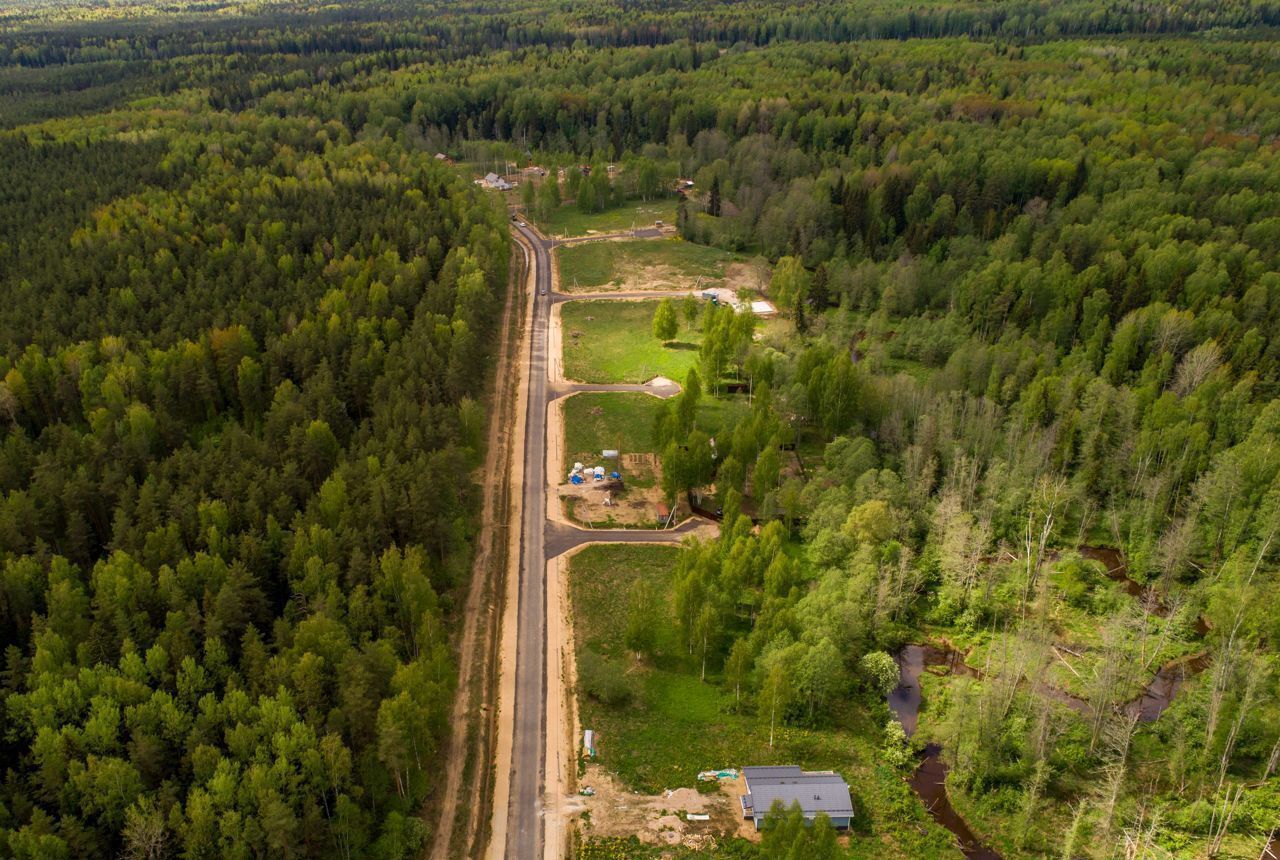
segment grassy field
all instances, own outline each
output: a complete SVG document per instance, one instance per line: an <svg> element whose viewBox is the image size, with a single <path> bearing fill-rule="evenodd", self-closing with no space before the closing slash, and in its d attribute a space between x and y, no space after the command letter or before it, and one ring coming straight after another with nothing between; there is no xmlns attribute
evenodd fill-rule
<svg viewBox="0 0 1280 860"><path fill-rule="evenodd" d="M665 345L652 334L652 320L657 305L655 301L617 301L571 301L562 308L564 373L567 378L591 383L643 383L657 374L682 382L690 368L697 363L701 333L682 327L677 340Z"/></svg>
<svg viewBox="0 0 1280 860"><path fill-rule="evenodd" d="M654 418L662 402L651 395L638 393L595 393L575 395L564 402L564 461L570 463L578 459L597 457L602 449L613 448L626 453L654 452L653 426Z"/></svg>
<svg viewBox="0 0 1280 860"><path fill-rule="evenodd" d="M571 560L569 576L578 658L589 649L625 671L633 695L628 703L609 707L587 696L578 696L583 726L598 732L600 761L628 787L646 793L695 784L699 769L754 764L798 764L809 768L836 769L852 786L859 828L851 837L847 857L958 858L947 834L934 824L898 773L882 764L872 740L878 736L879 726L864 712L850 706L837 716L838 729L780 728L770 749L768 726L715 677L700 681L698 662L681 647L670 606L657 636L657 657L644 664L635 664L624 644L630 590L638 579L648 580L669 600L678 549L658 546L601 545L589 547Z"/></svg>
<svg viewBox="0 0 1280 860"><path fill-rule="evenodd" d="M654 421L663 401L648 394L620 392L578 394L567 399L564 404L565 434L564 456L567 463L599 456L600 451L606 448L618 449L623 453L658 453L653 435ZM705 396L699 405L697 426L707 432L716 432L731 418L747 409L746 401L740 398L732 400Z"/></svg>
<svg viewBox="0 0 1280 860"><path fill-rule="evenodd" d="M584 236L593 233L605 233L653 227L655 221L660 220L669 225L674 225L676 216L676 200L672 198L647 202L631 201L626 205L598 213L584 214L573 203L562 206L547 218L535 222L546 233L564 237Z"/></svg>
<svg viewBox="0 0 1280 860"><path fill-rule="evenodd" d="M690 289L702 279L701 286L719 286L723 284L726 265L737 260L738 256L718 249L691 243L678 239L651 239L622 242L594 242L560 248L557 252L562 290L571 292L576 289L596 289L607 286L623 289Z"/></svg>

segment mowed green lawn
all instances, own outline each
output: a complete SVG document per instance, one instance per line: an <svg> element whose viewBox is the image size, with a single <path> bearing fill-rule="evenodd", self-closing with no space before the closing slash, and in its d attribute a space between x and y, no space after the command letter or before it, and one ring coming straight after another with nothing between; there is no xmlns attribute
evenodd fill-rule
<svg viewBox="0 0 1280 860"><path fill-rule="evenodd" d="M623 453L657 453L654 432L655 418L664 401L649 394L624 392L581 393L568 398L564 404L564 454L566 463L597 457L603 449L616 449ZM748 408L744 398L714 398L704 394L699 404L696 425L709 434L717 432L736 416L746 412Z"/></svg>
<svg viewBox="0 0 1280 860"><path fill-rule="evenodd" d="M658 219L669 225L674 225L676 216L676 202L674 198L646 201L630 201L625 205L597 213L581 213L574 203L563 205L548 217L535 222L545 233L566 237L584 236L593 233L608 233L636 229L652 228Z"/></svg>
<svg viewBox="0 0 1280 860"><path fill-rule="evenodd" d="M654 794L670 788L694 786L698 770L751 765L795 764L814 769L835 769L850 783L861 823L849 846L849 857L958 858L947 833L934 825L898 773L880 763L878 752L870 741L878 732L861 713L849 708L839 715L840 728L820 729L778 727L770 749L768 721L758 718L749 702L738 702L717 673L700 680L698 662L681 644L671 597L679 549L659 546L598 545L588 547L570 560L569 577L578 659L589 648L625 675L633 693L630 702L609 706L578 692L582 727L596 730L599 762L632 790ZM640 578L651 582L668 603L656 636L657 657L640 665L626 650L625 637L632 586Z"/></svg>
<svg viewBox="0 0 1280 860"><path fill-rule="evenodd" d="M565 378L592 383L642 383L659 374L679 382L683 381L689 369L697 364L701 332L687 328L682 318L680 331L675 341L664 344L652 334L652 320L658 301L634 301L591 300L569 302L562 306L563 360Z"/></svg>
<svg viewBox="0 0 1280 860"><path fill-rule="evenodd" d="M655 417L662 401L651 395L639 393L583 393L568 398L564 404L564 456L567 463L599 456L602 449L616 449L624 453L642 453L653 452L655 448L653 433Z"/></svg>
<svg viewBox="0 0 1280 860"><path fill-rule="evenodd" d="M654 289L691 289L700 277L704 286L719 286L723 281L726 265L738 259L737 254L673 238L626 241L590 242L557 249L561 289L568 292L611 285L617 287L633 286Z"/></svg>

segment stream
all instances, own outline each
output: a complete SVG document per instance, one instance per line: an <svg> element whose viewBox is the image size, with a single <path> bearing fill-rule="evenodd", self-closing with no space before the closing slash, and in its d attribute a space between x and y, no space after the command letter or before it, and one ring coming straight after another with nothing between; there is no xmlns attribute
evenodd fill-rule
<svg viewBox="0 0 1280 860"><path fill-rule="evenodd" d="M888 696L888 705L910 738L917 730L921 696L920 676L929 669L939 669L948 674L981 678L983 673L966 664L962 653L952 648L933 645L908 644L895 655L899 668L899 684ZM944 786L948 768L941 755L942 746L930 743L924 749L923 757L908 781L934 819L953 834L962 852L971 860L1001 860L998 853L981 842L950 803ZM1204 653L1188 658L1172 661L1161 668L1139 696L1123 707L1130 714L1136 708L1140 722L1153 722L1164 712L1189 677L1207 667L1210 659ZM1035 687L1036 691L1086 716L1090 715L1090 706L1086 700L1053 686L1041 683Z"/></svg>
<svg viewBox="0 0 1280 860"><path fill-rule="evenodd" d="M928 669L939 669L948 673L981 678L983 673L965 664L964 655L954 649L909 643L899 651L895 658L899 668L899 684L888 696L888 704L909 738L916 732L921 701L920 676ZM968 860L1001 860L1000 854L982 842L950 803L945 786L948 768L942 757L942 746L928 743L918 765L908 781L934 820L953 834L960 849ZM1153 722L1167 709L1188 678L1206 668L1211 660L1206 652L1172 661L1161 667L1139 696L1123 707L1129 714L1136 710L1141 723ZM1121 583L1128 594L1141 600L1150 611L1163 616L1169 609L1151 589L1131 579L1121 553L1115 549L1085 546L1078 549L1082 557L1102 563L1109 578ZM1084 715L1089 715L1090 707L1087 701L1066 691L1041 682L1035 686L1036 691ZM1197 633L1203 637L1209 627L1202 616L1197 621Z"/></svg>
<svg viewBox="0 0 1280 860"><path fill-rule="evenodd" d="M1104 567L1106 576L1122 585L1127 594L1140 600L1144 608L1161 617L1167 616L1169 608L1151 587L1142 585L1130 577L1127 565L1121 552L1115 548L1091 546L1080 546L1076 550L1083 559L1100 562ZM1203 615L1197 615L1195 623L1195 629L1198 636L1202 637L1209 632L1209 624ZM1051 557L1057 557L1059 553L1054 552Z"/></svg>
<svg viewBox="0 0 1280 860"><path fill-rule="evenodd" d="M930 744L925 747L923 758L908 781L934 820L951 832L965 856L971 860L1001 860L1001 856L980 841L950 803L946 792L945 781L948 769L941 756L941 745ZM913 644L904 646L897 656L899 668L899 684L889 695L888 704L910 738L916 730L921 699L919 679L926 666L944 666L959 672L969 672L959 652L928 646Z"/></svg>
<svg viewBox="0 0 1280 860"><path fill-rule="evenodd" d="M1136 707L1140 722L1153 722L1164 712L1189 677L1202 671L1209 665L1210 659L1206 651L1192 656L1167 663L1161 667L1138 699L1126 706L1130 714ZM1152 589L1137 582L1129 576L1127 565L1120 551L1113 548L1089 546L1080 546L1078 551L1082 558L1099 562L1104 566L1107 577L1120 583L1128 594L1142 601L1144 607L1162 618L1168 614L1169 608ZM1209 632L1209 624L1203 615L1197 615L1195 627L1197 635L1202 638Z"/></svg>

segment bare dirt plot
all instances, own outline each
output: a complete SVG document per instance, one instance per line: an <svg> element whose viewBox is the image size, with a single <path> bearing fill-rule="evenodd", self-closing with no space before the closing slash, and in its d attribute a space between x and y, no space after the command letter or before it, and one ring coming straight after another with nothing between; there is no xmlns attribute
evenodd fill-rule
<svg viewBox="0 0 1280 860"><path fill-rule="evenodd" d="M717 792L705 794L690 788L681 788L655 795L646 795L625 791L613 776L598 764L588 764L580 784L595 792L594 796L577 796L565 807L585 838L625 837L634 835L645 843L707 849L725 839L742 834L739 802L732 785L722 784ZM689 821L686 816L690 813L710 816L708 821ZM749 832L754 833L754 828L748 823Z"/></svg>
<svg viewBox="0 0 1280 860"><path fill-rule="evenodd" d="M567 483L559 485L557 493L569 522L597 527L654 527L659 525L657 513L659 504L663 501L660 483L660 467L654 454L644 455L628 455L634 465L625 468L627 474L638 480L641 475L653 475L649 487L609 480L598 482L589 479L578 485ZM687 507L682 501L677 507L676 523L689 514Z"/></svg>
<svg viewBox="0 0 1280 860"><path fill-rule="evenodd" d="M750 262L736 262L728 264L725 268L723 286L739 292L763 295L766 291L769 283L770 273L767 266Z"/></svg>

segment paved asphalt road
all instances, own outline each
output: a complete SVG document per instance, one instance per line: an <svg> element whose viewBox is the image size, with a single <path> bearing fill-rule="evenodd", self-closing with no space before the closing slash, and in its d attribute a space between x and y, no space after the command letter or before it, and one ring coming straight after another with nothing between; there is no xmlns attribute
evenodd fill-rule
<svg viewBox="0 0 1280 860"><path fill-rule="evenodd" d="M543 838L542 789L544 782L544 754L546 675L545 588L546 553L545 546L546 509L546 439L548 388L547 341L552 273L549 245L525 225L515 227L535 250L536 289L531 324L531 350L529 358L529 386L523 456L524 464L516 644L517 648L511 783L505 856L509 858L541 858Z"/></svg>
<svg viewBox="0 0 1280 860"><path fill-rule="evenodd" d="M642 386L550 385L548 369L548 340L550 308L558 297L552 293L551 241L544 240L522 223L512 225L534 249L536 282L530 338L529 383L523 457L524 465L517 619L514 719L507 835L504 857L542 860L544 838L543 795L545 768L547 661L545 573L548 559L584 543L598 541L638 543L667 542L698 527L694 521L672 530L589 530L549 522L547 517L546 436L548 405L552 397L570 390L652 390Z"/></svg>

